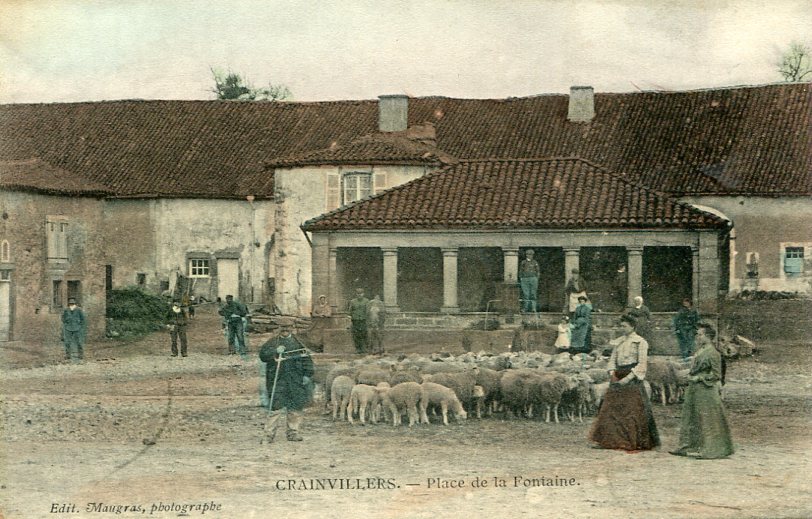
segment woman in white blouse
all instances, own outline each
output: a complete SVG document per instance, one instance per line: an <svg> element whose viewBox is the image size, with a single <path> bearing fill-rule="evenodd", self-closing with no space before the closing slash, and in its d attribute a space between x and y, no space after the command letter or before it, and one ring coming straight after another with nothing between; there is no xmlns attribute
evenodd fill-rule
<svg viewBox="0 0 812 519"><path fill-rule="evenodd" d="M624 335L609 342L614 348L607 367L610 375L610 384L589 434L589 438L596 448L621 449L628 451L650 450L660 445L659 437L643 382L646 374L648 343L635 332L635 319L631 316L625 315L620 318Z"/></svg>

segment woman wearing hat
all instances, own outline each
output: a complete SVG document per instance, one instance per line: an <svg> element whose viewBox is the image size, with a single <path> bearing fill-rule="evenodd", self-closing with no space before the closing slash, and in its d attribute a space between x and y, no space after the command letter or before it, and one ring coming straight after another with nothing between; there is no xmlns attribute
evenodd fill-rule
<svg viewBox="0 0 812 519"><path fill-rule="evenodd" d="M592 306L585 295L578 296L578 303L572 321L572 329L570 353L588 353L591 349L591 333L592 329L591 320Z"/></svg>
<svg viewBox="0 0 812 519"><path fill-rule="evenodd" d="M610 374L610 383L588 437L598 448L619 449L628 451L649 450L661 444L648 397L643 384L646 375L648 343L635 332L635 321L633 317L625 315L621 317L622 336L609 342L614 346L607 368Z"/></svg>

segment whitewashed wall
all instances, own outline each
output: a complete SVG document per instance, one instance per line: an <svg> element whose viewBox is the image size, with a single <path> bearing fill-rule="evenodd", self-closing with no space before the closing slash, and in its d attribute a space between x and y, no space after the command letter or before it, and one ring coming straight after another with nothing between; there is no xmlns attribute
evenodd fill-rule
<svg viewBox="0 0 812 519"><path fill-rule="evenodd" d="M306 221L322 214L331 209L328 203L328 189L327 180L330 175L339 175L344 171L371 171L373 175L385 180L377 186L378 190L388 189L425 175L430 170L423 166L371 166L360 165L352 167L324 166L276 169L274 179L275 197L277 202L275 220L275 242L269 258L270 274L276 281L276 303L284 313L309 315L312 307L311 294L311 247L299 226Z"/></svg>

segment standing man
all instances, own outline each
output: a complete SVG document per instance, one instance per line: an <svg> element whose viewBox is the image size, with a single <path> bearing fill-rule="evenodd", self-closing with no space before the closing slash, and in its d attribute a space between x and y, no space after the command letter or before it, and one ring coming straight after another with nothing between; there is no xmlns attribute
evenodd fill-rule
<svg viewBox="0 0 812 519"><path fill-rule="evenodd" d="M585 284L581 278L578 268L571 269L571 275L565 287L566 300L565 307L565 313L569 312L572 318L579 303L579 298L582 297L586 300L588 300Z"/></svg>
<svg viewBox="0 0 812 519"><path fill-rule="evenodd" d="M83 359L83 346L85 338L86 326L86 319L84 313L77 305L75 298L68 298L68 308L63 311L61 319L62 325L62 339L65 350L65 360L72 360L72 352L75 347L76 350L76 357L79 361Z"/></svg>
<svg viewBox="0 0 812 519"><path fill-rule="evenodd" d="M693 304L691 298L685 298L682 302L682 306L673 320L673 325L683 360L686 361L694 351L695 339L700 319L697 311L693 308Z"/></svg>
<svg viewBox="0 0 812 519"><path fill-rule="evenodd" d="M348 309L350 313L352 336L356 351L356 353L361 354L365 353L367 348L367 332L368 334L367 322L369 301L364 295L364 290L361 288L356 288L356 297L349 302Z"/></svg>
<svg viewBox="0 0 812 519"><path fill-rule="evenodd" d="M226 295L226 303L219 311L219 315L223 316L227 327L227 337L229 350L229 354L239 353L243 357L247 353L245 345L243 319L248 313L247 308L240 302L234 299L232 295Z"/></svg>
<svg viewBox="0 0 812 519"><path fill-rule="evenodd" d="M375 295L375 297L369 302L367 323L368 327L370 352L376 354L384 354L383 339L383 330L385 322L385 306L379 295Z"/></svg>
<svg viewBox="0 0 812 519"><path fill-rule="evenodd" d="M540 272L540 266L534 258L534 250L531 249L526 251L524 260L522 260L519 266L519 277L521 293L521 307L523 312L538 312L538 307L537 303L538 283Z"/></svg>
<svg viewBox="0 0 812 519"><path fill-rule="evenodd" d="M177 357L178 353L177 343L179 337L181 345L180 352L183 357L187 357L187 335L188 317L186 313L181 307L179 301L173 301L172 306L167 315L167 327L170 333L171 341L171 357Z"/></svg>
<svg viewBox="0 0 812 519"><path fill-rule="evenodd" d="M284 414L286 422L286 437L288 441L303 441L299 431L302 421L304 408L312 399L312 380L314 368L310 353L299 339L292 334L294 320L285 318L279 321L280 327L279 335L269 340L261 347L259 355L261 361L266 363L265 375L267 392L270 396L268 421L265 430L269 444L273 441L281 418Z"/></svg>

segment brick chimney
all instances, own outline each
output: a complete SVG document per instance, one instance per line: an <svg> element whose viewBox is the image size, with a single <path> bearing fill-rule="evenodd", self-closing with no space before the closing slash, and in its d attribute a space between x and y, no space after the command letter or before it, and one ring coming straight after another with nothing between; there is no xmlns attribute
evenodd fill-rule
<svg viewBox="0 0 812 519"><path fill-rule="evenodd" d="M393 132L406 131L408 124L408 96L404 95L381 95L379 98L379 131L384 132Z"/></svg>
<svg viewBox="0 0 812 519"><path fill-rule="evenodd" d="M572 122L589 122L595 117L594 100L594 92L592 86L571 86L570 93L567 119Z"/></svg>

